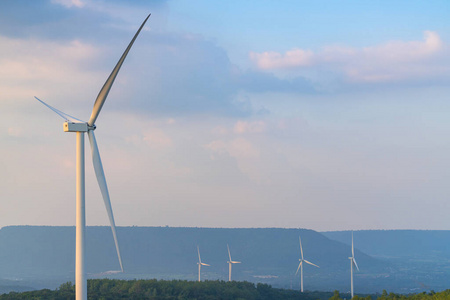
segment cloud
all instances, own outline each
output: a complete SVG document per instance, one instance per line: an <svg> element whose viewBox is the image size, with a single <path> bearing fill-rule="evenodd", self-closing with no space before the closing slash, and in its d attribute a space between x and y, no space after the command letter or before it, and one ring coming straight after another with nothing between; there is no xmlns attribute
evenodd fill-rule
<svg viewBox="0 0 450 300"><path fill-rule="evenodd" d="M40 96L49 95L49 90L56 99L59 91L65 89L65 95L70 94L70 90L76 85L88 85L94 76L94 72L87 72L83 67L91 64L93 59L99 54L98 49L93 46L77 40L66 43L61 43L45 40L23 39L11 38L0 36L0 44L2 44L0 51L0 87L2 90L0 97L0 101L7 101L18 97L25 98L30 98L34 95Z"/></svg>
<svg viewBox="0 0 450 300"><path fill-rule="evenodd" d="M314 94L318 92L312 80L302 76L298 76L294 78L280 78L275 75L270 73L252 70L247 70L239 73L235 80L237 81L238 87L241 90L249 92L261 93L270 92L292 93L307 94Z"/></svg>
<svg viewBox="0 0 450 300"><path fill-rule="evenodd" d="M294 49L283 54L275 52L250 53L249 56L256 67L260 70L278 72L298 72L302 75L315 73L324 74L335 74L347 83L387 83L407 81L427 80L431 78L436 79L442 78L450 74L450 57L447 53L448 46L442 41L438 33L431 31L425 31L423 41L393 41L371 47L357 48L338 46L327 46L320 51L314 52L310 50ZM316 75L316 79L321 77Z"/></svg>
<svg viewBox="0 0 450 300"><path fill-rule="evenodd" d="M51 18L34 18L17 26L6 24L0 36L0 86L2 90L1 100L11 99L20 94L24 100L35 95L57 108L82 119L90 113L89 109L98 92L139 25L136 16L142 14L141 8L145 5L145 1L134 6L124 8L120 1L105 5L94 2L57 0L45 3L52 14ZM201 115L210 114L222 116L245 117L256 113L248 97L242 97L242 92L263 93L270 91L308 93L315 92L310 82L301 78L288 81L282 80L271 74L249 70L242 70L231 62L226 51L215 42L200 35L188 33L169 32L163 28L163 21L152 16L141 33L120 72L112 89L105 107L118 111L126 110L152 116L175 117L182 115ZM150 6L157 7L165 17L166 1L157 1ZM18 15L19 6L11 5L9 13ZM7 17L0 9L0 26ZM128 12L121 15L121 8ZM25 14L31 13L27 7ZM126 14L127 18L119 17Z"/></svg>
<svg viewBox="0 0 450 300"><path fill-rule="evenodd" d="M262 133L266 130L266 126L265 122L260 120L258 121L243 121L239 120L241 121L237 121L234 127L234 132L239 134L250 133Z"/></svg>
<svg viewBox="0 0 450 300"><path fill-rule="evenodd" d="M131 38L133 34L147 15L153 13L144 31L152 30L159 31L163 30L167 27L168 5L168 0L142 1L135 1L131 4L125 1L81 0L36 0L31 2L25 1L12 1L7 3L0 2L0 21L1 35L16 38L32 37L36 39L50 39L64 41L79 39L93 43L108 40L113 44L120 44L124 37Z"/></svg>
<svg viewBox="0 0 450 300"><path fill-rule="evenodd" d="M51 2L53 3L62 5L68 8L77 7L77 8L81 8L86 5L80 0L52 0Z"/></svg>
<svg viewBox="0 0 450 300"><path fill-rule="evenodd" d="M108 97L117 99L108 102L106 106L117 110L130 109L141 113L172 114L212 113L220 115L247 115L251 112L248 103L236 100L236 96L240 88L236 78L241 75L236 73L225 52L213 44L201 38L186 35L170 34L165 35L146 32L136 44L126 61ZM23 38L15 38L0 36L0 86L3 92L0 96L0 100L7 101L21 95L23 99L30 98L35 95L64 111L68 106L91 107L93 100L116 62L122 51L115 46L113 54L108 44L93 44L82 40L58 41L45 39ZM76 114L69 110L68 114Z"/></svg>
<svg viewBox="0 0 450 300"><path fill-rule="evenodd" d="M144 113L169 115L203 114L207 113L224 116L245 117L255 113L250 101L244 97L240 97L241 91L263 93L269 91L291 92L292 91L310 93L314 90L309 82L299 79L291 81L284 81L272 75L259 72L243 71L231 62L225 50L211 41L200 36L189 34L147 32L136 46L132 57L139 57L132 62L127 61L127 67L122 70L120 75L123 85L118 84L115 88L125 91L125 88L134 93L128 97L124 97L115 104L122 109L130 108ZM133 98L132 102L127 100Z"/></svg>
<svg viewBox="0 0 450 300"><path fill-rule="evenodd" d="M266 70L282 68L291 68L307 66L312 64L315 55L312 51L308 50L296 49L288 51L283 55L277 52L266 52L260 53L250 52L250 59L256 62L257 66L261 69Z"/></svg>

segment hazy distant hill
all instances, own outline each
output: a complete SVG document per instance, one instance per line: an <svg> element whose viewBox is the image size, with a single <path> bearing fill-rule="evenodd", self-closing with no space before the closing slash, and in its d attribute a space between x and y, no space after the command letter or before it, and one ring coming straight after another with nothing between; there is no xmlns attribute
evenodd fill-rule
<svg viewBox="0 0 450 300"><path fill-rule="evenodd" d="M409 287L413 291L424 289L444 290L450 288L450 231L414 230L363 230L354 232L355 247L360 250L381 260L388 262L392 269L389 275L396 284ZM335 232L323 232L323 235L346 244L351 245L351 231L337 231Z"/></svg>
<svg viewBox="0 0 450 300"><path fill-rule="evenodd" d="M361 230L354 232L355 245L360 250L369 255L386 258L410 258L423 257L421 258L432 257L446 259L450 259L450 231L424 230ZM335 231L333 232L322 232L326 237L351 245L351 231Z"/></svg>
<svg viewBox="0 0 450 300"><path fill-rule="evenodd" d="M118 235L126 274L108 276L114 278L155 278L196 280L197 276L197 245L199 245L203 261L212 265L202 268L202 279L226 280L228 272L228 255L226 246L228 242L234 260L242 261L242 264L233 266L233 279L268 283L277 286L298 288L299 277L294 277L300 255L298 238L301 234L305 258L319 265L320 269L309 266L305 266L305 288L312 290L321 290L348 289L349 263L348 257L351 253L350 247L343 243L332 240L317 232L305 229L278 229L274 228L254 229L187 228L157 227L118 227ZM55 278L63 282L73 279L74 269L75 227L10 226L0 229L0 277L11 279L19 279L26 283L37 282L38 287L45 286L45 280L55 283ZM91 278L100 277L102 272L119 269L110 227L87 227L87 271ZM378 277L386 272L387 266L383 261L375 259L357 250L355 254L361 270L361 278L355 278L355 283L367 281L364 285L364 290L373 289L372 279Z"/></svg>
<svg viewBox="0 0 450 300"><path fill-rule="evenodd" d="M197 244L200 248L203 261L212 265L202 268L202 279L217 280L226 280L228 272L228 255L226 245L230 245L232 258L243 263L233 266L233 279L267 283L277 287L299 289L299 276L294 276L300 255L298 236L302 237L305 258L319 265L320 269L305 265L305 288L311 290L332 291L336 289L346 293L349 289L350 266L348 258L351 254L351 231L321 233L305 229L286 229L270 228L248 229L203 228L143 227L118 227L118 235L126 273L105 275L105 272L119 269L110 227L87 227L87 269L90 279L103 277L128 279L143 278L197 280ZM394 230L390 231L358 231L354 232L355 244L355 256L361 271L355 273L355 292L360 293L380 292L384 289L405 293L431 289L442 290L449 287L450 277L450 231L418 231ZM16 290L25 289L25 286L39 288L46 287L55 288L65 281L74 281L75 227L11 226L0 229L0 289L13 286Z"/></svg>

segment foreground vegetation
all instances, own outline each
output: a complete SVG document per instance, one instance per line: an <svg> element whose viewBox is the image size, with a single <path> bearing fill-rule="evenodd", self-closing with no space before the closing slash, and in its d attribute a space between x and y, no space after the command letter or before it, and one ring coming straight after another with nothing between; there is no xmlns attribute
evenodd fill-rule
<svg viewBox="0 0 450 300"><path fill-rule="evenodd" d="M349 298L347 294L341 296L337 290L333 293L327 292L309 292L301 293L297 290L289 290L273 288L267 284L244 282L205 281L199 282L176 280L169 281L163 280L124 280L97 279L88 281L88 299L139 299L162 300L237 300L241 299L252 300L341 300ZM75 299L75 286L71 283L65 283L55 290L46 289L19 293L15 292L0 295L0 300L7 299L11 300L18 299ZM389 294L385 291L381 294L363 297L355 296L353 300L437 300L450 299L450 289L437 293L433 292L408 295Z"/></svg>
<svg viewBox="0 0 450 300"><path fill-rule="evenodd" d="M429 293L424 292L422 293L406 295L400 294L390 293L388 294L384 289L381 295L375 295L376 300L442 300L446 299L450 300L450 290L447 290L437 293L433 291ZM328 300L343 300L340 295L338 291L335 291L333 296ZM356 295L351 299L356 300L371 300L372 296L360 297Z"/></svg>
<svg viewBox="0 0 450 300"><path fill-rule="evenodd" d="M163 300L235 300L239 299L252 300L316 300L320 298L318 294L326 294L326 298L321 299L328 299L333 293L322 293L300 294L299 291L279 289L273 288L267 284L244 282L207 281L199 282L180 280L174 280L170 281L151 279L153 280L122 280L97 279L93 280L88 280L88 299L140 299ZM0 295L0 300L7 299L13 300L18 299L75 299L75 287L70 283L64 283L59 289L53 290L48 289L18 293L12 292L8 294Z"/></svg>

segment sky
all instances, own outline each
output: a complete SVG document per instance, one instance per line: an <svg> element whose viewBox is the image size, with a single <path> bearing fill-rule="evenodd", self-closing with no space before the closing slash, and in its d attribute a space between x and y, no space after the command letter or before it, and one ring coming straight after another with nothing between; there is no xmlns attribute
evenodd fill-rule
<svg viewBox="0 0 450 300"><path fill-rule="evenodd" d="M157 0L153 1L19 0L0 2L0 225L75 225L75 134L62 131L64 120L35 100L36 96L62 111L83 120L88 120L97 94L136 31L147 15L152 14L126 59L97 121L96 135L110 192L117 226L262 227L304 228L316 230L401 229L450 229L450 22L450 1L371 1L357 0L327 1L255 1ZM86 138L86 203L87 225L108 225L108 219L94 175L88 143Z"/></svg>

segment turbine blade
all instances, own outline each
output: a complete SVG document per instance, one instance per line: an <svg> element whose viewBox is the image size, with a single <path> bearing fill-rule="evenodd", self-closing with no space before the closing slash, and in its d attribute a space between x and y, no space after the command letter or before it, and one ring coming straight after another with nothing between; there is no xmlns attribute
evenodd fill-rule
<svg viewBox="0 0 450 300"><path fill-rule="evenodd" d="M198 252L199 262L201 265L201 260L200 256L199 247L197 245Z"/></svg>
<svg viewBox="0 0 450 300"><path fill-rule="evenodd" d="M303 253L301 239L299 235L300 248L301 252L301 257L303 261Z"/></svg>
<svg viewBox="0 0 450 300"><path fill-rule="evenodd" d="M201 265L207 266L211 266L210 265L205 263L201 263Z"/></svg>
<svg viewBox="0 0 450 300"><path fill-rule="evenodd" d="M67 121L76 121L84 123L87 123L85 122L67 114L53 107L41 100L35 96L34 97L34 98L50 109L56 113L60 116Z"/></svg>
<svg viewBox="0 0 450 300"><path fill-rule="evenodd" d="M231 261L232 265L233 263L237 264L235 263L242 263L239 261Z"/></svg>
<svg viewBox="0 0 450 300"><path fill-rule="evenodd" d="M301 264L302 266L302 262L301 260L299 264L296 272L295 275L297 275L299 270L300 270Z"/></svg>
<svg viewBox="0 0 450 300"><path fill-rule="evenodd" d="M103 198L104 202L108 215L113 236L118 257L121 270L123 272L122 258L121 257L116 231L116 228L113 213L110 199L104 172L102 165L100 156L97 144L93 130L89 130L88 135L91 147L92 152L92 156L94 168L97 179Z"/></svg>
<svg viewBox="0 0 450 300"><path fill-rule="evenodd" d="M229 257L229 261L231 262L232 261L231 258L229 247L228 243L227 246Z"/></svg>
<svg viewBox="0 0 450 300"><path fill-rule="evenodd" d="M306 260L304 260L305 262L306 263L317 267L320 268L319 266L313 263Z"/></svg>
<svg viewBox="0 0 450 300"><path fill-rule="evenodd" d="M359 269L355 259L353 258L352 257L352 261L358 271L359 271Z"/></svg>
<svg viewBox="0 0 450 300"><path fill-rule="evenodd" d="M93 110L90 118L88 122L88 126L93 126L97 118L106 99L110 90L119 71L128 53L137 37L151 14L149 14L140 27L136 33L118 62L108 78L100 91L94 104Z"/></svg>

